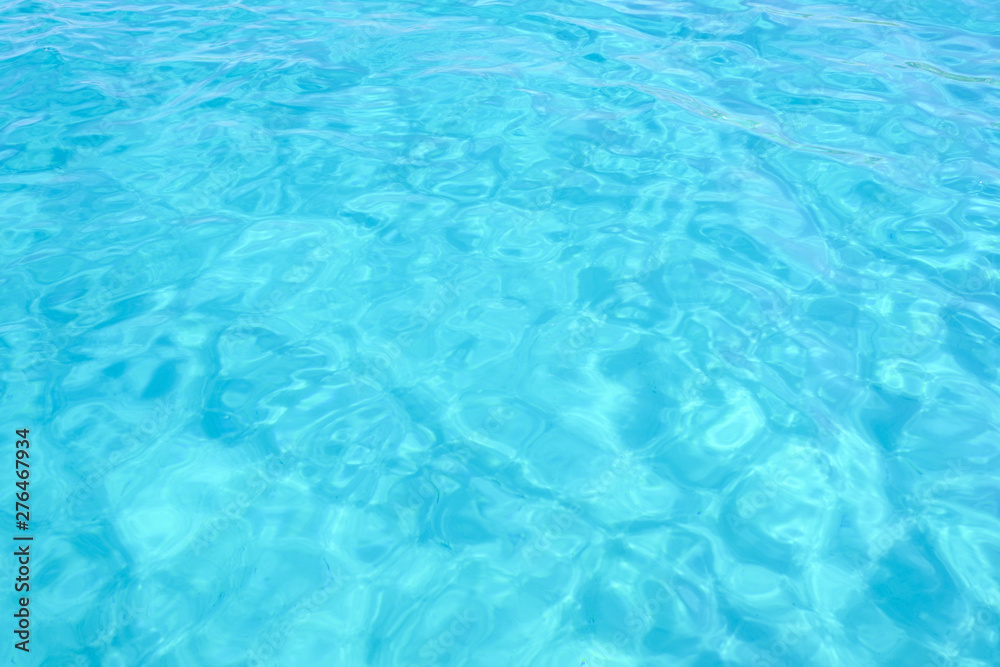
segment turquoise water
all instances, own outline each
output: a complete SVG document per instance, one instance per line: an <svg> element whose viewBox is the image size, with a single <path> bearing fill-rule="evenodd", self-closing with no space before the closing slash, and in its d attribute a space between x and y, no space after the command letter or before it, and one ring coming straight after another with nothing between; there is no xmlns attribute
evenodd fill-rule
<svg viewBox="0 0 1000 667"><path fill-rule="evenodd" d="M0 308L9 537L13 529L14 428L31 428L32 653L13 649L14 592L3 597L8 653L18 665L547 666L1000 665L1000 488L998 484L1000 205L1000 7L989 1L786 2L529 1L150 3L20 1L0 9Z"/></svg>

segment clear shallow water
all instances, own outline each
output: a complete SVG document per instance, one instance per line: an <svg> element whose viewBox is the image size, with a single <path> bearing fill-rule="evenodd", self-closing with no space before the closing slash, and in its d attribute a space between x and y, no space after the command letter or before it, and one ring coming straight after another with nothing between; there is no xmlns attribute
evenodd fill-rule
<svg viewBox="0 0 1000 667"><path fill-rule="evenodd" d="M35 543L32 653L18 665L997 665L1000 616L997 427L1000 348L998 134L1000 11L984 2L739 3L571 2L294 3L225 5L13 2L0 9L3 412L8 429L31 427Z"/></svg>

